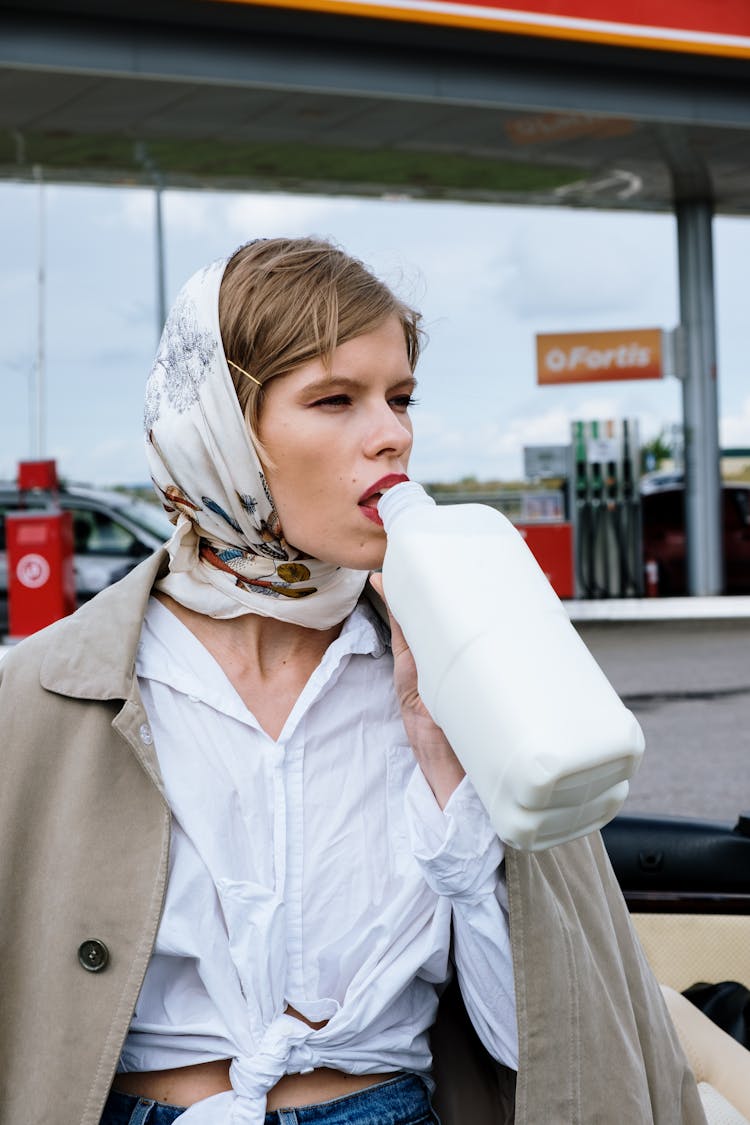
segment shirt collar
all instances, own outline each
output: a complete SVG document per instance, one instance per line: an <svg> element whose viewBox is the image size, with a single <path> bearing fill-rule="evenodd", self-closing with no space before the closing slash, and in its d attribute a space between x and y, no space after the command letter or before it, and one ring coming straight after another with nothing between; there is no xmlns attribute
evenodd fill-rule
<svg viewBox="0 0 750 1125"><path fill-rule="evenodd" d="M389 646L387 638L387 630L372 604L363 596L344 622L341 632L331 648L342 642L347 646L347 651L358 654L369 655L375 658L381 657Z"/></svg>

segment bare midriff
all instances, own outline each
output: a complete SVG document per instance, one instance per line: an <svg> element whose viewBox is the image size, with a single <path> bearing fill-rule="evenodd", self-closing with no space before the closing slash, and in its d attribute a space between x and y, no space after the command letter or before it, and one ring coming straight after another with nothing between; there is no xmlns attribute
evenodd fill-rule
<svg viewBox="0 0 750 1125"><path fill-rule="evenodd" d="M116 1075L112 1088L116 1091L176 1106L187 1107L210 1096L232 1089L229 1077L230 1059L221 1059L179 1068L157 1071L124 1073ZM353 1075L329 1068L318 1068L304 1074L300 1073L284 1075L268 1092L266 1107L269 1112L283 1108L294 1108L326 1101L351 1094L394 1077L396 1072L366 1075ZM295 1010L288 1008L289 1013L303 1019ZM317 1029L325 1024L310 1024Z"/></svg>
<svg viewBox="0 0 750 1125"><path fill-rule="evenodd" d="M229 1073L230 1059L213 1061L176 1069L147 1072L134 1072L117 1075L113 1084L113 1090L173 1105L187 1107L205 1098L230 1089ZM284 1075L268 1093L266 1107L269 1112L283 1108L294 1108L326 1101L353 1093L393 1077L394 1073L374 1075L350 1075L333 1069L319 1068L305 1074Z"/></svg>

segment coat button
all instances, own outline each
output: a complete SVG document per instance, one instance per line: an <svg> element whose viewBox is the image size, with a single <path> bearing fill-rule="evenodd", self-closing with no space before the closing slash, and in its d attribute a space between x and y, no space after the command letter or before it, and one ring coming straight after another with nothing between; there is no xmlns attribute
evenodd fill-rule
<svg viewBox="0 0 750 1125"><path fill-rule="evenodd" d="M106 945L101 941L97 939L89 939L81 944L78 950L78 956L79 962L84 969L91 972L98 972L106 968L109 958L109 952Z"/></svg>

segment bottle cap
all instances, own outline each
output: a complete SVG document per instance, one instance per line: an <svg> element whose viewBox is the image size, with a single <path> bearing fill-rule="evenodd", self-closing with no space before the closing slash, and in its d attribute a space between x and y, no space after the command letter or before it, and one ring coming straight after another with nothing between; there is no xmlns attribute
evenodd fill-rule
<svg viewBox="0 0 750 1125"><path fill-rule="evenodd" d="M382 520L386 533L390 531L396 521L404 511L427 505L435 505L434 499L430 497L419 483L412 481L406 481L395 485L384 493L378 503L378 512Z"/></svg>

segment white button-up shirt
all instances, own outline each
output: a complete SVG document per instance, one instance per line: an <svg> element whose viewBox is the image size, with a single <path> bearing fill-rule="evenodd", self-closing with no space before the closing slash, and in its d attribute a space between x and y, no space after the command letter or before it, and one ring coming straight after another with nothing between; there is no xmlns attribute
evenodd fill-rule
<svg viewBox="0 0 750 1125"><path fill-rule="evenodd" d="M170 611L152 597L143 626L136 669L173 816L171 863L166 902L155 946L121 1060L120 1071L163 1069L229 1057L232 1090L197 1102L179 1119L189 1125L262 1125L267 1091L285 1074L326 1066L357 1075L407 1069L427 1074L431 1064L428 1030L435 1019L438 989L450 975L451 921L459 982L472 1021L491 1054L512 1067L517 1066L515 1003L500 844L470 783L464 780L441 812L408 745L392 683L392 660L379 623L369 608L358 605L304 687L276 742L264 732L208 651ZM328 1021L317 1030L284 1011L289 1004L312 1022Z"/></svg>

